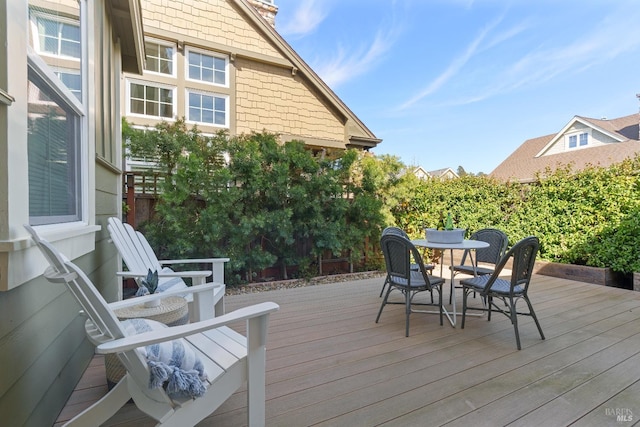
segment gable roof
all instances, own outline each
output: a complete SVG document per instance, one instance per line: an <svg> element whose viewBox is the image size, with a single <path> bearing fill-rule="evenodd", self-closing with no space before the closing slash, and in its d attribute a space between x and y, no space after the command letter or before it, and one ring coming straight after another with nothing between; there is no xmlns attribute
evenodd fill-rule
<svg viewBox="0 0 640 427"><path fill-rule="evenodd" d="M457 178L458 174L452 169L448 167L431 171L427 172L433 177L440 178L453 177Z"/></svg>
<svg viewBox="0 0 640 427"><path fill-rule="evenodd" d="M502 180L516 180L522 182L534 181L537 173L543 173L546 168L554 169L571 164L577 171L589 165L598 166L606 166L620 162L627 158L635 156L640 150L639 124L640 118L638 113L610 120L588 118L579 116L575 116L560 132L527 140L491 172L490 176ZM574 150L548 154L549 149L564 137L566 131L577 124L581 124L610 137L615 142Z"/></svg>
<svg viewBox="0 0 640 427"><path fill-rule="evenodd" d="M230 0L242 10L251 21L263 34L281 53L286 59L292 63L294 68L291 72L303 74L318 91L320 95L326 99L345 119L345 126L349 135L350 143L354 146L366 149L374 147L383 140L378 138L367 127L297 53L268 22L260 13L257 9L246 0Z"/></svg>

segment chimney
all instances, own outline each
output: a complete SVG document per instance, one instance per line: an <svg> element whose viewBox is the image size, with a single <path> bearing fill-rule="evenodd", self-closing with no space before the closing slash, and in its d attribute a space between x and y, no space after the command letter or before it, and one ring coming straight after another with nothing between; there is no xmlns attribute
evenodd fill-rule
<svg viewBox="0 0 640 427"><path fill-rule="evenodd" d="M275 4L275 0L249 0L249 1L270 25L275 28L275 17L278 11L278 8Z"/></svg>

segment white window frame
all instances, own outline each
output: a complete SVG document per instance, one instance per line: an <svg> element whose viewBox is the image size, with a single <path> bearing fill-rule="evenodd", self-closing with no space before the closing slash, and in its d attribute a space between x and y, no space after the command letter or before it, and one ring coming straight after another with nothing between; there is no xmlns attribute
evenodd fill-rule
<svg viewBox="0 0 640 427"><path fill-rule="evenodd" d="M55 54L42 50L40 43L40 39L38 31L38 24L37 20L40 18L76 26L80 24L72 19L58 16L53 16L43 12L36 11L31 13L33 19L31 19L30 24L32 27L32 34L34 34L33 41L34 48L38 55L46 57L64 58L64 59L76 61L80 62L81 59L76 57L60 54ZM81 39L82 37L83 29L81 25L80 27ZM82 56L82 50L84 48L81 44L81 58Z"/></svg>
<svg viewBox="0 0 640 427"><path fill-rule="evenodd" d="M81 169L80 199L82 208L80 221L34 226L40 235L56 245L60 251L73 260L95 250L95 233L101 229L95 222L95 127L92 120L94 112L89 103L95 102L93 88L87 85L89 76L94 76L95 64L91 61L81 61L83 72L83 104L77 99L44 62L50 56L37 54L29 45L29 39L25 35L25 28L29 26L28 0L11 0L9 8L0 8L0 20L7 23L5 46L10 62L0 63L0 70L7 78L7 93L10 97L6 112L7 118L6 126L0 134L0 150L9 157L3 162L12 181L0 185L0 197L5 197L7 210L0 209L0 222L5 224L0 232L0 291L8 291L42 275L42 265L46 263L42 255L32 242L22 225L29 223L28 151L27 146L28 76L26 70L30 67L52 83L51 89L63 94L69 104L84 111L81 127L80 161ZM95 38L93 19L95 15L95 3L89 0L77 0L80 7L82 58L93 58Z"/></svg>
<svg viewBox="0 0 640 427"><path fill-rule="evenodd" d="M62 81L60 74L75 75L79 75L82 79L82 74L77 70L70 69L66 68L55 67L51 67L53 70L55 75ZM82 84L80 89L79 96L78 95L76 90L71 88L68 88L69 87L65 85L77 98L81 100L82 98L82 93L83 91Z"/></svg>
<svg viewBox="0 0 640 427"><path fill-rule="evenodd" d="M580 149L589 147L591 144L592 135L591 133L591 129L581 129L577 131L574 131L565 135L565 151ZM581 146L580 139L583 134L587 134L587 143ZM571 148L570 144L571 137L576 137L576 146Z"/></svg>
<svg viewBox="0 0 640 427"><path fill-rule="evenodd" d="M171 59L172 65L171 73L164 73L152 70L144 69L144 74L161 76L170 77L176 77L177 73L177 44L163 40L147 37L145 39L145 43L153 43L162 46L169 47L173 50Z"/></svg>
<svg viewBox="0 0 640 427"><path fill-rule="evenodd" d="M229 127L230 118L229 117L230 99L229 95L187 88L185 95L185 115L187 123L208 126L214 127L222 129L228 129ZM190 112L189 95L192 93L207 96L211 96L215 98L222 98L225 102L225 122L223 126L219 124L200 121L191 120L190 116ZM213 111L215 121L215 108ZM214 107L215 105L215 99L214 100Z"/></svg>
<svg viewBox="0 0 640 427"><path fill-rule="evenodd" d="M87 208L86 201L88 172L87 171L87 162L81 160L87 158L87 151L88 139L86 133L87 124L85 108L78 100L75 94L70 91L55 74L53 70L36 54L28 54L28 63L30 69L46 87L51 92L64 103L64 107L72 112L78 120L78 129L73 156L75 161L79 163L72 166L79 171L76 181L77 187L75 197L75 202L77 209L76 215L67 215L61 216L51 215L30 217L29 224L34 225L56 224L83 221L86 217Z"/></svg>
<svg viewBox="0 0 640 427"><path fill-rule="evenodd" d="M158 120L163 120L172 122L176 120L177 108L177 90L176 86L136 79L126 79L126 112L127 116L146 118ZM172 91L172 117L166 117L159 115L152 115L135 113L131 111L131 84L136 84L155 87Z"/></svg>
<svg viewBox="0 0 640 427"><path fill-rule="evenodd" d="M188 46L185 50L184 60L185 64L184 72L186 81L195 82L209 85L219 87L229 88L229 57L226 55L206 50L200 49L194 47ZM222 84L199 79L194 79L190 78L189 67L190 67L189 58L189 54L191 52L216 58L221 59L225 61L224 71L225 75L225 82ZM214 81L215 79L215 73L214 75Z"/></svg>

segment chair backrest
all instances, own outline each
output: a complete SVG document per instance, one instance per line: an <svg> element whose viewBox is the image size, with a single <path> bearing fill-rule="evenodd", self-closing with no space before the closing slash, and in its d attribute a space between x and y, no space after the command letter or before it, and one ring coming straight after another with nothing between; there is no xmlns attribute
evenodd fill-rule
<svg viewBox="0 0 640 427"><path fill-rule="evenodd" d="M410 239L408 235L405 231L398 227L392 226L390 226L385 228L382 232L382 236L383 236L387 234L393 234L402 236L408 239Z"/></svg>
<svg viewBox="0 0 640 427"><path fill-rule="evenodd" d="M518 242L510 249L506 252L497 265L491 277L488 281L485 289L490 288L494 281L499 277L502 270L510 259L512 259L512 263L510 281L511 294L516 286L520 286L524 293L527 292L534 269L535 262L539 249L539 239L534 236L529 236L524 238Z"/></svg>
<svg viewBox="0 0 640 427"><path fill-rule="evenodd" d="M422 275L427 286L430 287L429 277L419 252L410 240L404 236L392 233L386 233L381 238L381 246L385 260L386 268L390 279L400 279L400 281L405 281L410 284L411 280L412 264L418 266L418 270Z"/></svg>
<svg viewBox="0 0 640 427"><path fill-rule="evenodd" d="M109 309L106 301L83 272L70 262L48 241L40 237L32 227L25 225L25 229L31 234L32 238L49 263L49 267L45 270L44 275L50 282L64 282L69 290L83 309L84 313L88 316L103 335L113 338L121 338L125 336L118 320L114 313Z"/></svg>
<svg viewBox="0 0 640 427"><path fill-rule="evenodd" d="M483 241L489 243L489 247L485 248L477 249L475 253L476 262L497 265L505 253L508 245L508 237L503 231L493 228L486 228L474 232L470 237L471 240ZM467 251L463 256L462 264L464 264L467 255Z"/></svg>
<svg viewBox="0 0 640 427"><path fill-rule="evenodd" d="M44 278L53 283L65 283L70 292L76 299L91 322L87 328L87 333L91 335L92 340L102 342L125 337L126 334L114 312L83 271L73 263L69 261L48 241L40 237L32 227L25 225L36 244L50 264L44 273ZM137 349L117 354L133 380L137 382L139 390L157 402L171 402L166 393L161 389L150 389L147 385L150 378L146 361Z"/></svg>
<svg viewBox="0 0 640 427"><path fill-rule="evenodd" d="M108 228L111 238L127 267L131 271L140 272L145 273L149 268L153 271L161 271L162 268L155 253L142 233L136 231L131 225L123 223L121 220L115 217L108 218Z"/></svg>
<svg viewBox="0 0 640 427"><path fill-rule="evenodd" d="M513 255L512 271L511 278L511 287L518 285L522 286L527 291L531 278L533 274L535 261L539 250L539 239L534 236L529 236L518 242L510 251Z"/></svg>

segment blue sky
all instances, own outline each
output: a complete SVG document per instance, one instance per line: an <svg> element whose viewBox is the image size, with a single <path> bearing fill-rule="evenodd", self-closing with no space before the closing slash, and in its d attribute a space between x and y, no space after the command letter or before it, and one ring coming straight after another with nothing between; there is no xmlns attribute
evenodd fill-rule
<svg viewBox="0 0 640 427"><path fill-rule="evenodd" d="M382 142L373 153L396 155L407 165L419 165L428 170L461 166L468 172L490 172L525 140L559 131L576 115L597 118L615 118L639 112L640 103L636 97L640 90L640 2L634 0L276 0L279 10L276 20L276 29Z"/></svg>

